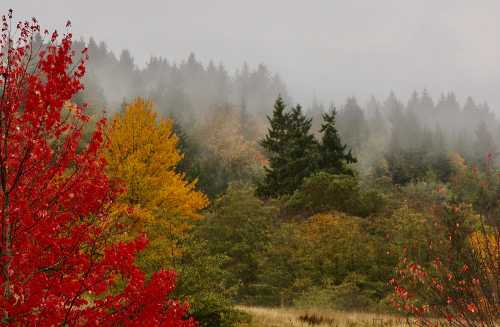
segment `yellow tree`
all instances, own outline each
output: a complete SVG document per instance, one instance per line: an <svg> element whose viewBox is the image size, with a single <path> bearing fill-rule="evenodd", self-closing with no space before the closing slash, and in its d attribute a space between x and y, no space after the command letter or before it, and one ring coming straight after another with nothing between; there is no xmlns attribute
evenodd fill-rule
<svg viewBox="0 0 500 327"><path fill-rule="evenodd" d="M155 270L169 264L171 259L181 253L178 243L189 230L192 221L202 218L199 211L208 205L207 196L195 190L196 182L186 181L185 176L174 169L182 158L182 154L176 148L178 140L172 129L172 121L167 119L159 119L154 111L152 102L138 97L114 117L106 133L107 145L103 154L108 163L106 174L114 181L118 182L125 189L116 201L113 218L124 226L125 233L120 234L122 238L134 237L140 232L146 232L151 242L144 253L140 264L148 271Z"/></svg>
<svg viewBox="0 0 500 327"><path fill-rule="evenodd" d="M220 160L222 165L232 172L237 177L242 177L256 169L260 169L265 162L265 157L259 152L256 140L247 140L244 136L244 127L241 123L241 114L238 109L229 105L214 106L210 110L204 125L199 132L198 137L205 146L207 151L217 156Z"/></svg>

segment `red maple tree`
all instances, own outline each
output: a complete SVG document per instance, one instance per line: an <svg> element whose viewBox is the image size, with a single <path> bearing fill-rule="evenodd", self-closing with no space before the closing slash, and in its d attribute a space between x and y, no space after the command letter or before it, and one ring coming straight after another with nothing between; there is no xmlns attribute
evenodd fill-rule
<svg viewBox="0 0 500 327"><path fill-rule="evenodd" d="M103 172L105 161L97 154L102 142L103 120L99 123L88 144L84 149L79 149L82 128L89 119L82 108L68 103L83 87L80 81L85 72L86 49L78 60L72 48L72 35L68 32L61 37L56 33L41 32L36 19L14 24L11 11L2 18L2 34L0 40L0 251L0 323L9 325L46 326L60 325L195 326L193 319L186 319L187 305L167 298L175 284L175 272L163 271L154 274L147 283L144 274L134 264L135 254L147 245L144 236L130 243L112 243L102 228L110 205L116 193Z"/></svg>

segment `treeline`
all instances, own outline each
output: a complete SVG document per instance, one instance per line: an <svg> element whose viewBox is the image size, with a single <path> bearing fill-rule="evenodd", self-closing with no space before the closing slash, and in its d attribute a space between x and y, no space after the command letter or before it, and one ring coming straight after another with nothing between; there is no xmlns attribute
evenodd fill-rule
<svg viewBox="0 0 500 327"><path fill-rule="evenodd" d="M138 67L129 51L124 49L118 56L108 49L107 45L103 42L97 44L95 40L91 38L88 42L81 41L74 44L76 49L87 47L90 58L85 79L87 97L93 100L92 104L95 108L104 107L111 111L116 111L123 102L127 102L138 96L151 98L157 104L161 114L168 116L175 116L177 120L192 123L193 118L197 120L203 118L205 113L211 106L225 104L237 105L252 113L267 112L272 105L278 94L287 97L286 85L277 74L273 74L265 65L261 64L254 69L245 64L233 73L228 72L227 68L221 63L217 64L211 61L206 66L196 59L195 54L191 53L187 59L179 63L171 62L161 57L150 57L144 67Z"/></svg>
<svg viewBox="0 0 500 327"><path fill-rule="evenodd" d="M105 109L109 114L118 110L123 104L137 96L147 97L155 103L157 111L164 117L173 117L185 157L179 168L191 179L198 178L200 188L211 197L223 192L230 181L254 181L262 177L264 157L258 141L263 138L267 128L266 114L271 112L275 99L281 95L285 102L291 103L286 86L279 76L272 74L263 64L252 70L246 64L231 75L222 63L204 65L192 54L183 62L175 63L159 57L151 57L143 68L137 67L129 51L124 49L118 57L102 42L98 45L92 38L87 43L81 41L76 43L76 49L88 46L90 58L85 79L85 89L75 102L88 102L93 112L98 113ZM495 140L500 139L500 125L493 112L486 103L478 103L470 97L461 105L454 93L443 94L436 101L425 90L413 93L406 104L392 92L384 101L373 97L364 105L352 96L336 108L336 127L342 139L358 160L355 167L363 175L389 176L398 185L421 179L430 174L441 180L446 180L450 174L449 153L458 152L469 164L484 164L488 153L496 159L498 150ZM319 133L323 114L333 109L314 100L304 111L311 120L311 131Z"/></svg>
<svg viewBox="0 0 500 327"><path fill-rule="evenodd" d="M362 176L387 177L395 184L402 185L431 178L444 182L448 180L452 171L449 158L452 153L458 153L468 164L483 166L489 161L498 163L498 142L500 130L499 122L486 105L476 105L470 97L464 106L460 106L452 93L433 106L433 101L425 91L421 95L415 94L406 106L393 93L382 103L373 98L365 108L361 107L355 98L348 98L346 103L338 108L326 108L318 104L306 110L300 109L310 122L311 133L320 136L324 115L335 110L335 128L347 149L358 161L351 167ZM177 130L185 141L183 150L186 154L184 167L187 174L200 180L200 187L211 197L221 193L230 181L239 181L254 182L262 177L264 172L262 166L266 159L264 149L257 143L265 137L265 131L269 126L261 116L242 111L240 107L225 104L212 107L207 113L207 120L189 126L178 124ZM446 117L463 122L453 126L447 122ZM305 139L301 146L315 145ZM304 148L298 152L309 151Z"/></svg>
<svg viewBox="0 0 500 327"><path fill-rule="evenodd" d="M179 170L185 172L190 180L198 179L198 187L209 196L213 197L223 192L232 180L254 180L262 175L262 165L264 158L257 145L257 141L266 131L266 114L270 112L278 94L290 102L286 86L279 76L272 73L263 63L254 69L245 64L233 74L229 73L222 63L203 65L192 53L185 61L175 63L159 57L151 57L143 69L137 66L128 50L123 50L118 57L109 50L104 42L97 44L92 38L87 42L83 41L75 42L74 47L78 50L88 47L89 61L84 79L85 89L75 97L74 101L79 104L88 104L87 112L97 118L102 116L103 110L108 118L125 107L127 103L139 96L152 100L155 104L155 110L163 117L173 118L175 131L181 140L179 146L184 154L184 159L179 165ZM88 126L86 133L89 136L93 126Z"/></svg>
<svg viewBox="0 0 500 327"><path fill-rule="evenodd" d="M500 139L500 124L486 103L478 104L470 97L461 106L453 93L441 96L438 101L434 101L425 90L420 93L414 92L406 105L392 93L385 101L380 101L373 97L363 108L355 98L350 98L339 108L337 124L340 135L359 159L361 172L390 176L395 183L404 184L410 181L422 179L432 171L439 180L446 180L450 173L449 154L453 152L459 153L470 164L484 164L488 155L498 158L498 149L496 140ZM318 122L321 114L327 109L316 102L308 113ZM315 124L317 131L319 123Z"/></svg>

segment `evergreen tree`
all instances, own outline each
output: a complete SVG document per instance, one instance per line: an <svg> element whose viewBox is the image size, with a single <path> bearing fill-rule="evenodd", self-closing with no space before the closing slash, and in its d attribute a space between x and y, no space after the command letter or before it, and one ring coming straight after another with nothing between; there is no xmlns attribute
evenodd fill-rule
<svg viewBox="0 0 500 327"><path fill-rule="evenodd" d="M339 113L337 119L337 126L339 133L344 141L349 145L355 154L359 154L363 145L366 141L368 136L366 122L363 110L361 108L358 104L356 98L350 97L343 108Z"/></svg>
<svg viewBox="0 0 500 327"><path fill-rule="evenodd" d="M287 194L292 194L301 184L304 178L311 175L317 168L318 156L318 144L314 137L310 132L311 124L311 119L306 118L299 105L294 108L289 112L286 112L286 107L282 98L279 96L275 103L272 117L268 117L270 127L267 134L260 144L267 152L269 161L269 165L265 169L266 174L263 182L258 186L256 191L259 196L266 197L275 197Z"/></svg>
<svg viewBox="0 0 500 327"><path fill-rule="evenodd" d="M182 158L179 162L176 167L176 171L179 173L184 174L187 180L192 181L198 180L200 178L201 170L199 159L200 153L200 145L191 137L187 134L184 128L177 120L174 115L170 115L169 119L173 122L172 125L172 129L174 133L178 138L177 149L179 152L183 154ZM198 187L201 188L204 186L198 183Z"/></svg>
<svg viewBox="0 0 500 327"><path fill-rule="evenodd" d="M246 140L251 141L256 140L257 136L257 124L252 114L248 111L245 100L242 98L239 111L239 122L241 126L243 136Z"/></svg>
<svg viewBox="0 0 500 327"><path fill-rule="evenodd" d="M413 92L408 102L407 107L407 111L410 111L414 113L416 115L415 116L419 117L420 112L419 111L420 97L417 91L413 91Z"/></svg>
<svg viewBox="0 0 500 327"><path fill-rule="evenodd" d="M481 121L477 128L475 132L476 136L476 140L474 146L476 159L483 167L487 165L489 158L494 158L497 154L497 147L494 140L492 135L485 122Z"/></svg>
<svg viewBox="0 0 500 327"><path fill-rule="evenodd" d="M321 127L321 119L322 115L326 112L325 108L323 104L317 101L316 97L314 97L311 106L307 112L307 116L311 118L312 120L312 125L311 129L314 135L318 135L320 133Z"/></svg>
<svg viewBox="0 0 500 327"><path fill-rule="evenodd" d="M350 149L346 153L347 145L343 145L337 131L335 124L335 120L336 112L334 108L329 113L325 113L322 115L323 121L320 132L322 133L322 139L320 147L320 157L319 168L333 174L347 174L352 175L353 171L346 165L357 162L356 158L353 157Z"/></svg>
<svg viewBox="0 0 500 327"><path fill-rule="evenodd" d="M429 127L433 127L432 126L433 121L434 123L435 105L433 100L426 89L424 89L420 98L420 99L417 112L418 112L417 117L419 117L421 123Z"/></svg>
<svg viewBox="0 0 500 327"><path fill-rule="evenodd" d="M304 114L300 105L298 105L291 109L290 114L289 144L287 153L288 177L286 181L285 194L291 194L301 185L304 178L309 176L318 170L319 154L319 145L313 134L310 132L312 124L312 118L307 118Z"/></svg>
<svg viewBox="0 0 500 327"><path fill-rule="evenodd" d="M281 179L284 174L284 169L286 168L285 151L287 144L287 132L289 121L289 117L285 111L286 107L281 96L279 96L275 103L272 117L267 117L270 124L270 127L267 134L260 144L268 153L269 161L269 166L265 168L266 174L265 179L262 184L258 185L256 191L259 196L268 197L277 194L281 184Z"/></svg>

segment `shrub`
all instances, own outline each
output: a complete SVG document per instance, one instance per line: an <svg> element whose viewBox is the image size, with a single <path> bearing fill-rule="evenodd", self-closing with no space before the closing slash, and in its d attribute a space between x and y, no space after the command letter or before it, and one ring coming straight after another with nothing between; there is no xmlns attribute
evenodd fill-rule
<svg viewBox="0 0 500 327"><path fill-rule="evenodd" d="M332 309L345 310L365 310L374 307L377 303L374 290L369 290L366 286L367 281L365 276L355 273L353 273L344 279L342 283L338 285L328 282L321 286L313 286L294 300L294 305L299 307Z"/></svg>
<svg viewBox="0 0 500 327"><path fill-rule="evenodd" d="M383 205L383 199L374 191L362 192L357 178L349 175L335 175L324 172L320 172L310 177L305 179L303 184L288 200L285 204L286 211L291 214L299 214L303 216L309 216L316 213L335 210L358 216L365 217L378 211Z"/></svg>
<svg viewBox="0 0 500 327"><path fill-rule="evenodd" d="M452 190L464 180L468 184L475 184L467 194L460 192L454 194L454 200L437 206L437 218L429 221L439 241L429 242L430 263L408 256L403 259L395 277L391 282L394 288L394 303L396 307L413 315L418 323L425 326L434 325L433 318L447 319L448 324L458 326L496 326L500 312L500 273L500 222L499 218L500 198L500 176L492 172L479 173L476 169L471 170L464 166L453 179Z"/></svg>

